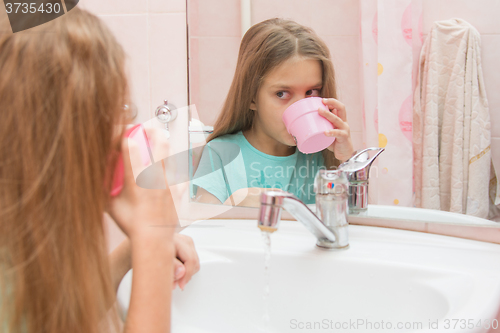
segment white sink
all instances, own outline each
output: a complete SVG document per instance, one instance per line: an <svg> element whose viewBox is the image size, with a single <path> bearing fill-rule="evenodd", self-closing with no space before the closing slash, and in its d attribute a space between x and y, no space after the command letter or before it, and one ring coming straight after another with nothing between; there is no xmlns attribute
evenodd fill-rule
<svg viewBox="0 0 500 333"><path fill-rule="evenodd" d="M367 212L360 216L366 216L374 218L406 220L415 220L425 222L438 222L442 224L469 225L493 227L499 227L499 224L495 222L481 218L468 215L437 210L408 207L377 205L368 205ZM315 211L315 206L313 206L313 211Z"/></svg>
<svg viewBox="0 0 500 333"><path fill-rule="evenodd" d="M201 269L193 278L184 291L174 290L172 309L172 332L232 332L389 332L487 332L485 320L494 318L500 303L500 245L436 235L400 230L351 225L349 229L350 249L337 251L320 249L315 246L316 240L299 222L282 220L279 230L271 235L270 294L268 301L270 322L264 331L264 245L256 221L242 220L212 220L193 224L182 232L193 238L201 261ZM122 308L127 308L130 295L131 274L128 274L120 286L118 298ZM464 320L471 329L463 328L464 322L455 320Z"/></svg>

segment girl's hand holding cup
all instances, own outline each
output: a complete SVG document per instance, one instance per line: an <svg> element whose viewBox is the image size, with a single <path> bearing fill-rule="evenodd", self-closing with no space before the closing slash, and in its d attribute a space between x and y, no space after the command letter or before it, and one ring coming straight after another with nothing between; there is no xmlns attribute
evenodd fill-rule
<svg viewBox="0 0 500 333"><path fill-rule="evenodd" d="M166 189L145 189L138 186L135 180L134 171L145 169L143 153L140 148L140 144L126 135L122 140L122 152L124 172L124 183L123 188L119 194L112 199L109 212L118 225L131 240L134 244L134 239L144 237L149 239L160 236L167 241L171 240L177 225L177 217L173 200L167 183ZM160 145L162 149L168 149L168 144L167 140L160 140L163 133L159 132L155 133L148 131L148 139L153 137L156 139L149 142L154 142L155 148ZM142 127L132 129L132 131L143 131Z"/></svg>
<svg viewBox="0 0 500 333"><path fill-rule="evenodd" d="M324 132L326 136L332 137L336 138L332 145L326 148L334 153L336 158L342 162L345 161L351 157L354 150L353 149L352 141L350 135L350 128L347 122L345 105L333 98L323 98L323 104L327 107L318 109L319 114L325 118L333 124L335 129Z"/></svg>

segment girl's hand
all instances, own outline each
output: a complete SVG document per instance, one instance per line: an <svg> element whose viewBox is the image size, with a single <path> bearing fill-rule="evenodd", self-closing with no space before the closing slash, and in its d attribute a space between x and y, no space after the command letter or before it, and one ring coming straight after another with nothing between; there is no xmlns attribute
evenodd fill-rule
<svg viewBox="0 0 500 333"><path fill-rule="evenodd" d="M174 261L174 267L175 271L174 276L174 288L178 285L182 291L185 287L185 286L189 281L194 274L198 272L200 268L199 259L192 238L188 236L180 234L174 234L174 243L177 257Z"/></svg>
<svg viewBox="0 0 500 333"><path fill-rule="evenodd" d="M136 184L132 168L144 168L144 164L138 144L126 137L122 141L122 151L124 170L124 184L121 193L110 201L109 213L118 225L129 237L131 245L131 263L133 270L131 297L124 332L147 332L151 333L170 332L171 294L174 281L174 260L176 256L176 250L174 244L174 233L178 221L173 201L166 178L165 180L166 189L143 189ZM157 144L165 144L164 149L168 149L168 143L165 137L164 141L152 140ZM155 134L147 132L149 138Z"/></svg>
<svg viewBox="0 0 500 333"><path fill-rule="evenodd" d="M350 158L354 152L350 134L350 128L347 123L345 105L333 98L323 98L323 102L328 109L319 108L318 113L327 119L334 125L335 129L325 132L325 136L334 137L337 139L327 149L334 152L336 158L342 162L343 162Z"/></svg>
<svg viewBox="0 0 500 333"><path fill-rule="evenodd" d="M124 168L124 185L120 194L112 199L109 209L109 213L118 225L131 240L133 245L135 238L143 239L154 238L161 236L168 241L172 239L177 223L177 218L172 197L167 183L166 189L145 189L138 186L135 181L133 169L138 170L143 168L141 154L139 150L139 146L135 141L124 138L122 141L122 153ZM155 145L161 145L163 149L168 149L168 143L166 139L164 140L155 140ZM148 132L148 137L157 136L161 138L161 133Z"/></svg>

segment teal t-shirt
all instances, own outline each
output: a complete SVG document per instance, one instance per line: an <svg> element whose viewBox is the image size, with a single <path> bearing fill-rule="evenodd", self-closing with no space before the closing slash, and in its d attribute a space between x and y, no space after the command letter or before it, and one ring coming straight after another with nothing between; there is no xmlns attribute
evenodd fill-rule
<svg viewBox="0 0 500 333"><path fill-rule="evenodd" d="M319 169L324 169L324 160L321 152L310 154L304 154L296 149L295 153L289 156L275 156L266 154L253 147L246 139L241 131L234 134L230 134L219 137L211 141L205 146L197 169L192 182L193 188L201 187L215 196L223 203L236 191L243 188L276 188L284 190L293 194L306 204L315 203L314 186L314 177Z"/></svg>

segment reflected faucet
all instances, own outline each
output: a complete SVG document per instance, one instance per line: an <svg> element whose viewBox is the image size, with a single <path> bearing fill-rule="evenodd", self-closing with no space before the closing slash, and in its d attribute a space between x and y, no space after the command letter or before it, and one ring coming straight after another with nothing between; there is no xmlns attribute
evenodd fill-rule
<svg viewBox="0 0 500 333"><path fill-rule="evenodd" d="M349 214L358 214L367 211L368 205L368 191L370 168L375 159L386 149L382 148L368 148L363 150L355 152L352 157L340 165L338 169L344 171L349 181L348 202Z"/></svg>
<svg viewBox="0 0 500 333"><path fill-rule="evenodd" d="M308 207L291 193L278 191L269 191L261 194L261 202L258 223L258 227L264 231L273 232L277 230L281 217L282 208L287 211L300 222L305 225L310 232L316 236L318 247L330 249L347 249L349 246L348 238L347 205L347 191L349 183L344 172L340 170L319 170L315 178L314 188L316 196L316 214L311 211Z"/></svg>

